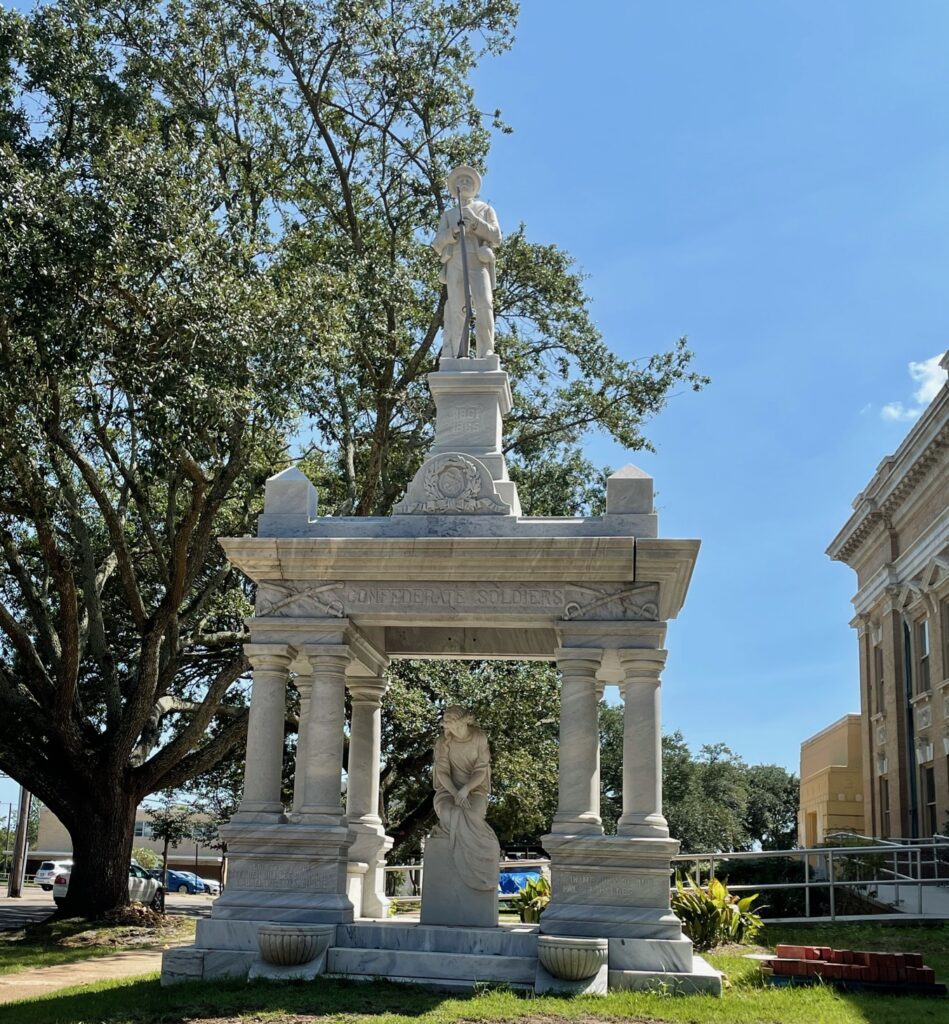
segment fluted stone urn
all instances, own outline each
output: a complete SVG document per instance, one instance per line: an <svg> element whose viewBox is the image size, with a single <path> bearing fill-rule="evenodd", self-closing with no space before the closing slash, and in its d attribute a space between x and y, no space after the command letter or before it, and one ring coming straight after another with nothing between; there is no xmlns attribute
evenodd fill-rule
<svg viewBox="0 0 949 1024"><path fill-rule="evenodd" d="M277 966L296 966L308 963L318 957L329 948L335 937L336 925L294 925L266 924L259 928L257 938L261 958L267 963Z"/></svg>
<svg viewBox="0 0 949 1024"><path fill-rule="evenodd" d="M538 957L542 966L554 977L569 981L580 981L593 977L608 961L608 939L541 935L538 939Z"/></svg>

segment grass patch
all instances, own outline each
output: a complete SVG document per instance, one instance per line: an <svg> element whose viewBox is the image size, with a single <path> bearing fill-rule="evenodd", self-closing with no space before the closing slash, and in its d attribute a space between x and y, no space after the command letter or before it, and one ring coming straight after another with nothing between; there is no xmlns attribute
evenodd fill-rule
<svg viewBox="0 0 949 1024"><path fill-rule="evenodd" d="M168 944L186 942L194 936L196 919L182 916L167 916L160 928L121 924L92 923L83 919L50 920L27 926L19 931L0 932L0 974L5 975L37 968L60 965L131 949L161 948Z"/></svg>
<svg viewBox="0 0 949 1024"><path fill-rule="evenodd" d="M674 996L664 993L615 993L605 997L556 998L531 996L498 989L463 996L437 993L386 983L360 983L321 979L314 982L282 984L228 982L183 984L161 989L156 978L102 983L19 1004L0 1005L0 1024L196 1024L493 1024L498 1021L525 1024L587 1024L598 1021L632 1024L923 1024L949 1021L949 1001L911 997L841 994L828 987L781 989L762 986L755 963L742 957L750 947L731 947L708 955L709 960L728 975L730 986L721 1000L706 996ZM943 981L947 977L949 929L864 925L799 927L771 926L764 932L767 943L796 941L850 948L921 951Z"/></svg>

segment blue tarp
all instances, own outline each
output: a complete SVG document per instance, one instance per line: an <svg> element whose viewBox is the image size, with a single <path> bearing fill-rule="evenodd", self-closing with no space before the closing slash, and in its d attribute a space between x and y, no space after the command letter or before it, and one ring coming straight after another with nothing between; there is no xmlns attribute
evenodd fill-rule
<svg viewBox="0 0 949 1024"><path fill-rule="evenodd" d="M498 894L515 894L526 885L528 880L538 880L541 876L541 868L533 867L520 870L506 869L501 871L499 879Z"/></svg>

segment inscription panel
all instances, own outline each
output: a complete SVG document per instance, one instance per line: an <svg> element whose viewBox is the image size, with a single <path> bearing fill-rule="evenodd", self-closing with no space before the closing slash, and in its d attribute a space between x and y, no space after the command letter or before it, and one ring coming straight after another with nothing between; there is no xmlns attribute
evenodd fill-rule
<svg viewBox="0 0 949 1024"><path fill-rule="evenodd" d="M648 874L586 872L574 870L555 870L552 879L552 890L554 899L570 903L611 905L617 903L634 906L668 906L670 898L669 880L664 873Z"/></svg>
<svg viewBox="0 0 949 1024"><path fill-rule="evenodd" d="M377 613L412 614L429 613L435 616L484 614L507 612L573 621L586 620L629 620L656 621L658 617L658 586L654 584L553 584L523 585L489 582L461 582L456 584L418 581L284 583L280 581L263 581L258 585L257 614L262 615L344 617Z"/></svg>
<svg viewBox="0 0 949 1024"><path fill-rule="evenodd" d="M228 885L236 889L282 891L306 890L316 892L336 892L336 866L319 866L310 861L286 860L272 856L265 859L232 857L228 872Z"/></svg>

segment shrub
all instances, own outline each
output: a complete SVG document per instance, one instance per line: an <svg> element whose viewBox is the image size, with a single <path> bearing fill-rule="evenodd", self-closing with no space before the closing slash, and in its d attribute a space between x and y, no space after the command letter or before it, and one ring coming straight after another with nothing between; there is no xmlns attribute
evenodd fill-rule
<svg viewBox="0 0 949 1024"><path fill-rule="evenodd" d="M536 879L528 879L526 883L509 902L510 907L519 912L521 921L527 923L537 923L541 914L550 902L551 890L549 881L543 877Z"/></svg>
<svg viewBox="0 0 949 1024"><path fill-rule="evenodd" d="M763 925L761 917L750 908L757 898L757 894L739 898L729 893L727 887L720 880L712 878L704 888L686 875L686 886L677 875L676 882L676 892L672 899L672 909L682 922L684 932L692 941L697 950L703 951L728 942L744 943L751 941Z"/></svg>
<svg viewBox="0 0 949 1024"><path fill-rule="evenodd" d="M793 884L794 888L768 890L765 897L768 901L767 905L755 908L757 913L765 920L772 918L804 917L806 907L804 886L805 872L803 863L798 857L779 858L771 857L730 859L726 854L716 864L716 875L728 886L749 885L760 886L776 884ZM817 896L824 890L816 889L811 892L812 912Z"/></svg>

